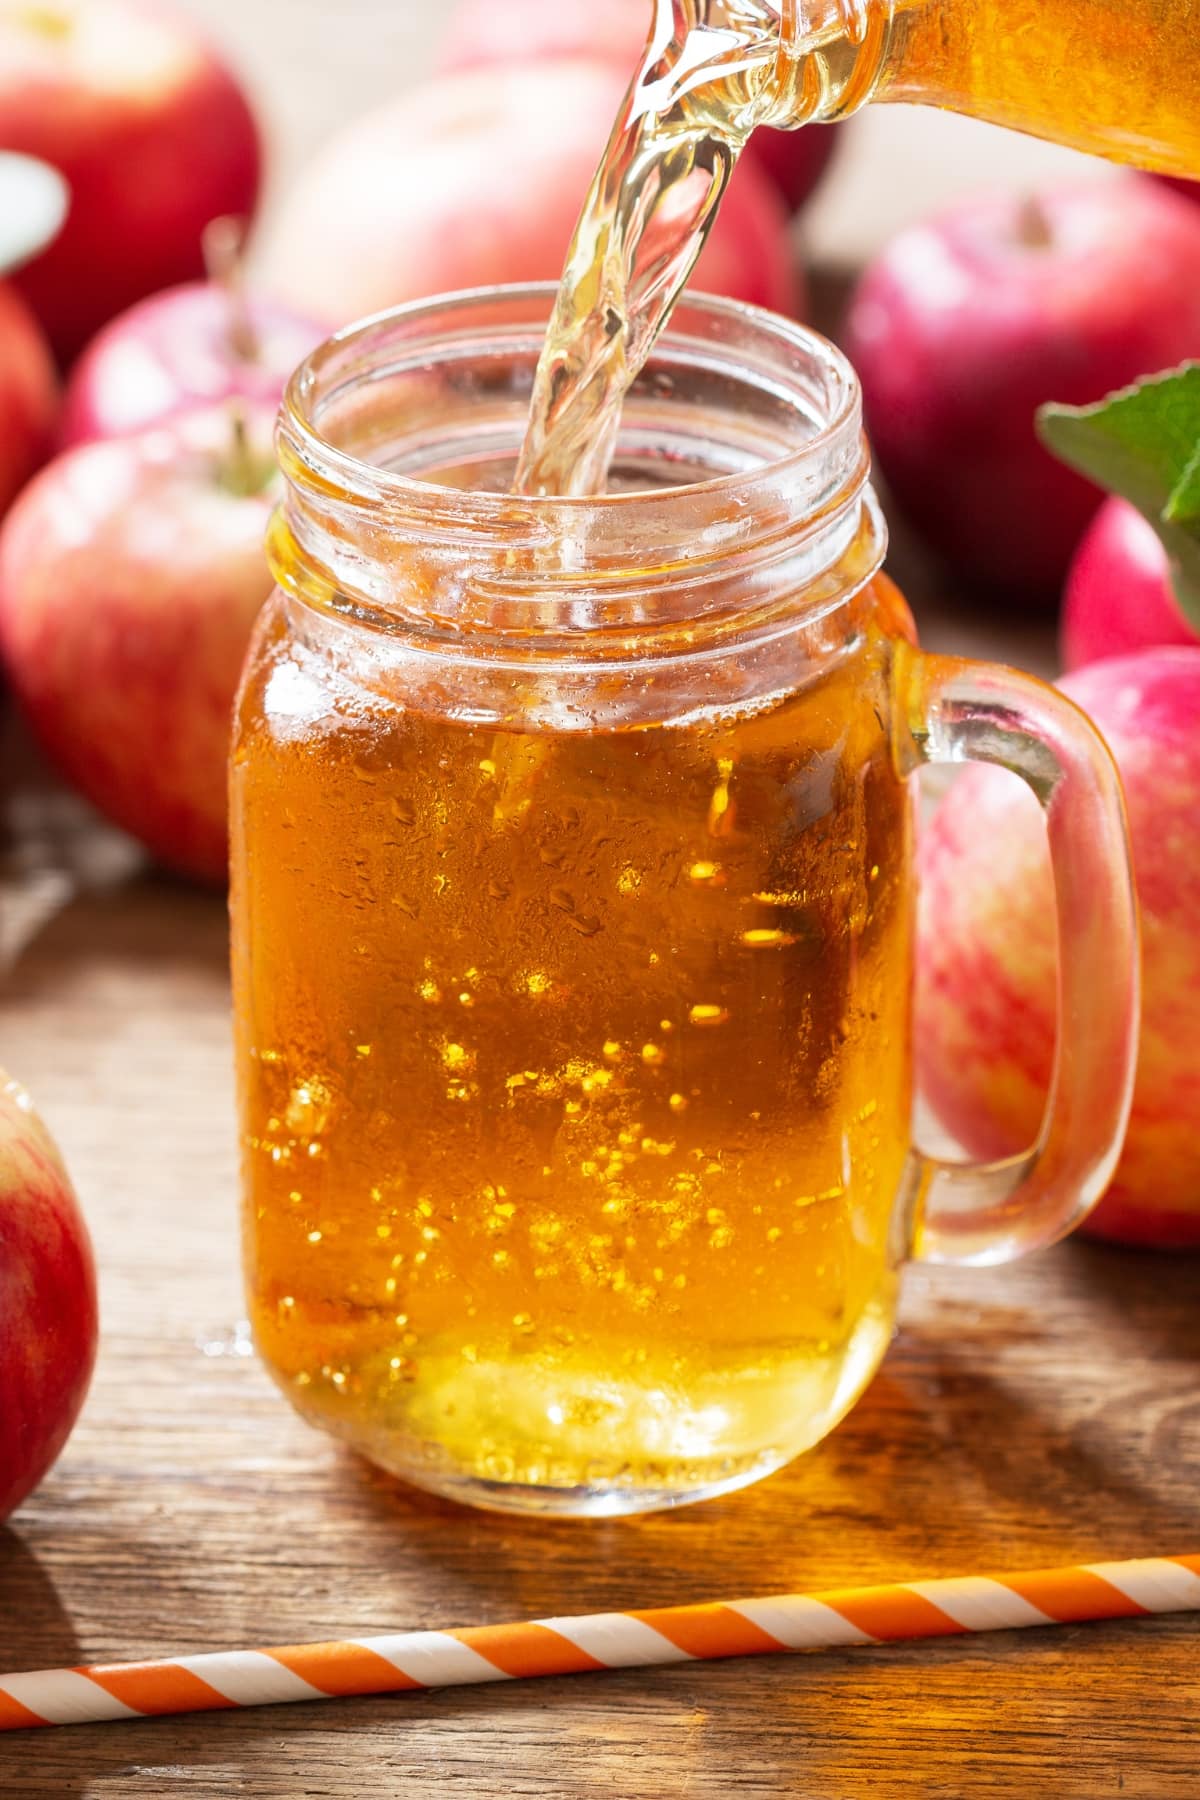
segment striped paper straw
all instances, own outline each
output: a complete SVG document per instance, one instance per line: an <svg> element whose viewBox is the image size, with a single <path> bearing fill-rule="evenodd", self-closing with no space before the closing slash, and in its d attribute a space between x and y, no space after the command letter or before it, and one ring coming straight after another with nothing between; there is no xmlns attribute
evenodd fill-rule
<svg viewBox="0 0 1200 1800"><path fill-rule="evenodd" d="M444 1686L763 1654L848 1647L1016 1628L1200 1610L1200 1554L1081 1565L988 1577L968 1577L611 1613L439 1631L424 1631L258 1650L209 1653L135 1664L99 1665L0 1676L0 1731L433 1688Z"/></svg>

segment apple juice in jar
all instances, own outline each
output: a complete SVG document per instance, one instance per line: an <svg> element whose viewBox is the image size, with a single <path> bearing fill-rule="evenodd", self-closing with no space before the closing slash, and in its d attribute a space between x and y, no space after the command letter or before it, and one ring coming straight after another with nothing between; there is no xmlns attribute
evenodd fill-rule
<svg viewBox="0 0 1200 1800"><path fill-rule="evenodd" d="M245 682L233 768L233 912L250 1300L257 1343L276 1378L304 1413L404 1477L463 1497L548 1510L630 1510L739 1486L816 1441L857 1397L891 1333L895 1284L894 1213L909 1141L910 874L908 793L890 747L890 670L908 615L877 569L883 544L866 484L855 388L840 358L798 328L706 303L689 307L629 398L609 496L598 502L506 497L548 304L548 296L447 302L366 327L310 362L282 428L289 497L273 543L282 590L264 618Z"/></svg>

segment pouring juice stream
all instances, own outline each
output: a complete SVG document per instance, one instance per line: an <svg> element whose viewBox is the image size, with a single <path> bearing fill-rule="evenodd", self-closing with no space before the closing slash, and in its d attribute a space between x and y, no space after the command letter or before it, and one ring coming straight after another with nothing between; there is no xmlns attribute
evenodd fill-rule
<svg viewBox="0 0 1200 1800"><path fill-rule="evenodd" d="M1200 3L1196 0L1128 0L860 0L655 0L652 31L586 200L571 245L538 374L516 482L518 492L573 494L602 493L619 426L621 401L649 354L704 245L741 149L757 125L796 126L843 117L871 99L921 101L1013 126L1111 157L1177 173L1200 174Z"/></svg>

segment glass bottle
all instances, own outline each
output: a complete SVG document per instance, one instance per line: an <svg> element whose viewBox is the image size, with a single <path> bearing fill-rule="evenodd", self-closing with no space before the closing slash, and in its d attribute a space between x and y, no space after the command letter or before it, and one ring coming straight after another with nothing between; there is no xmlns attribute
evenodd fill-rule
<svg viewBox="0 0 1200 1800"><path fill-rule="evenodd" d="M842 119L870 101L918 103L946 109L1156 171L1200 178L1200 4L1195 0L673 0L660 0L655 31L661 40L668 12L675 41L697 26L710 29L727 44L737 38L753 52L776 42L781 51L758 93L751 123L788 127Z"/></svg>

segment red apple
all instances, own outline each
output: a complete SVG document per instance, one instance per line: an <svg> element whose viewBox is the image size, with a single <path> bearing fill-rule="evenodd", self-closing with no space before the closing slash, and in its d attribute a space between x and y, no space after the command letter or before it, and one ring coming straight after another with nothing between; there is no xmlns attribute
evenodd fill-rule
<svg viewBox="0 0 1200 1800"><path fill-rule="evenodd" d="M10 285L0 282L0 516L4 513L23 485L52 451L57 425L59 400L57 379L51 354L36 320Z"/></svg>
<svg viewBox="0 0 1200 1800"><path fill-rule="evenodd" d="M59 232L65 219L69 202L67 186L61 175L42 160L0 148L0 275L6 276L44 250Z"/></svg>
<svg viewBox="0 0 1200 1800"><path fill-rule="evenodd" d="M1169 188L1183 195L1190 200L1200 202L1200 177L1195 179L1166 176L1158 176L1154 178L1161 181Z"/></svg>
<svg viewBox="0 0 1200 1800"><path fill-rule="evenodd" d="M1089 403L1143 375L1200 354L1200 211L1160 185L1133 176L1086 187L1052 188L1032 203L1008 196L975 199L901 233L866 273L850 308L844 343L861 376L869 431L880 468L896 500L934 548L965 577L1028 600L1058 594L1075 545L1100 500L1096 488L1050 456L1034 438L1034 411L1043 402Z"/></svg>
<svg viewBox="0 0 1200 1800"><path fill-rule="evenodd" d="M60 1453L80 1411L90 1381L97 1340L97 1305L94 1264L87 1231L60 1155L23 1089L0 1070L0 1521L7 1517L40 1482Z"/></svg>
<svg viewBox="0 0 1200 1800"><path fill-rule="evenodd" d="M763 127L753 133L745 152L759 170L771 178L792 211L800 211L822 179L841 141L842 128L835 125L811 125L799 129L787 130Z"/></svg>
<svg viewBox="0 0 1200 1800"><path fill-rule="evenodd" d="M504 63L582 56L611 62L628 81L638 64L653 18L653 0L566 0L458 0L442 43L440 66L443 70L458 70ZM773 180L791 209L798 210L818 183L838 141L835 128L813 127L798 131L761 129L752 136L744 155Z"/></svg>
<svg viewBox="0 0 1200 1800"><path fill-rule="evenodd" d="M260 148L256 125L240 86L191 21L158 0L48 0L0 10L0 146L37 156L61 171L71 189L68 217L60 236L16 277L61 358L71 357L101 324L149 292L202 275L201 235L206 224L219 215L252 213L259 187Z"/></svg>
<svg viewBox="0 0 1200 1800"><path fill-rule="evenodd" d="M1063 681L1063 689L1096 721L1116 757L1126 789L1144 942L1144 1005L1133 1115L1114 1183L1087 1225L1094 1232L1132 1243L1200 1245L1200 647L1167 647L1094 663ZM967 770L942 803L922 845L918 1060L923 1091L946 1126L972 1153L990 1158L1017 1152L1034 1141L1047 1092L1055 1032L1055 912L1044 826L1034 796L1014 778L991 767Z"/></svg>
<svg viewBox="0 0 1200 1800"><path fill-rule="evenodd" d="M1068 575L1061 629L1062 660L1068 669L1159 644L1200 645L1200 633L1188 621L1177 602L1166 551L1153 527L1130 503L1112 497L1101 506L1077 550Z"/></svg>
<svg viewBox="0 0 1200 1800"><path fill-rule="evenodd" d="M62 442L71 444L140 431L183 410L236 397L265 406L277 406L290 373L323 336L321 328L286 309L254 296L237 297L214 283L187 284L150 297L109 323L75 364L65 397Z"/></svg>
<svg viewBox="0 0 1200 1800"><path fill-rule="evenodd" d="M602 62L560 61L480 69L434 79L356 123L329 145L297 183L275 222L260 269L264 287L290 306L336 325L405 301L464 287L559 277L574 224L623 92L622 74ZM799 303L799 282L782 203L754 168L739 168L695 276L694 286L789 312Z"/></svg>
<svg viewBox="0 0 1200 1800"><path fill-rule="evenodd" d="M272 585L262 547L275 471L270 449L271 413L261 412L251 420L250 444L237 440L229 407L191 413L145 434L83 445L58 456L27 488L0 530L0 646L11 684L41 742L67 778L103 812L141 841L166 865L217 882L226 870L226 765L232 704L251 627Z"/></svg>

